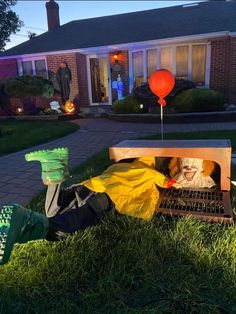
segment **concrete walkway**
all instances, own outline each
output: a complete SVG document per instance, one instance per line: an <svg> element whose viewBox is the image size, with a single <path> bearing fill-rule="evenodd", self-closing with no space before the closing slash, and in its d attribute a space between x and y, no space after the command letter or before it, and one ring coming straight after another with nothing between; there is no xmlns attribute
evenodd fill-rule
<svg viewBox="0 0 236 314"><path fill-rule="evenodd" d="M160 124L128 123L117 122L101 118L99 119L84 119L73 121L81 125L81 129L72 134L57 140L15 153L4 156L0 158L0 206L10 201L22 204L26 204L32 197L44 187L40 178L41 171L39 162L26 162L24 158L25 153L36 150L58 147L68 147L70 151L70 158L69 162L70 168L82 162L97 152L101 150L117 143L123 140L142 137L148 135L160 132ZM210 130L217 130L236 129L236 122L229 122L225 123L216 123L188 124L176 125L174 124L164 125L164 132L170 132Z"/></svg>

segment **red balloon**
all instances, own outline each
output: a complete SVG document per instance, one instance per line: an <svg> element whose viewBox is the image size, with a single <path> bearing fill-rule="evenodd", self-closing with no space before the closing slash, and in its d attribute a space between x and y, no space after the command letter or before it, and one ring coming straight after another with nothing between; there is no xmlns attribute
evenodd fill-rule
<svg viewBox="0 0 236 314"><path fill-rule="evenodd" d="M175 83L175 79L173 75L170 71L164 69L160 69L153 72L149 80L149 85L152 92L159 97L158 103L162 106L166 106L166 102L163 98L167 96L171 91L174 87Z"/></svg>

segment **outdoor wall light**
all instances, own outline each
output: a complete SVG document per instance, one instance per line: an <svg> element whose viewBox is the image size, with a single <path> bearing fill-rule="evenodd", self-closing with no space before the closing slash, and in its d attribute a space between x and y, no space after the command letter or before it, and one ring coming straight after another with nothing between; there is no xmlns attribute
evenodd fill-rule
<svg viewBox="0 0 236 314"><path fill-rule="evenodd" d="M117 54L114 54L114 57L113 55L115 63L118 64L119 63L118 56Z"/></svg>

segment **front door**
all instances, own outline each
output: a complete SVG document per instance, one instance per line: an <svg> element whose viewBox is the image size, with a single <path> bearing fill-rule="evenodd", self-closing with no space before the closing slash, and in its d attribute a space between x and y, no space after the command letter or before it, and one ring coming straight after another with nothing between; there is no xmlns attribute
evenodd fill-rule
<svg viewBox="0 0 236 314"><path fill-rule="evenodd" d="M106 56L102 57L89 57L89 72L90 98L90 104L93 105L106 104L110 104L110 100L111 98L110 96L111 92L110 79L109 62L109 58Z"/></svg>

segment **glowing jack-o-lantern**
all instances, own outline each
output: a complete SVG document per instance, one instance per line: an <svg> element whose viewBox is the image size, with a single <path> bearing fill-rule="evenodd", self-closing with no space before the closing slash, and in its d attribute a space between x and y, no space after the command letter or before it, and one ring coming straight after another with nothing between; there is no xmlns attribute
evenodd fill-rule
<svg viewBox="0 0 236 314"><path fill-rule="evenodd" d="M69 100L65 103L64 109L66 113L71 114L75 112L75 106L73 102Z"/></svg>

